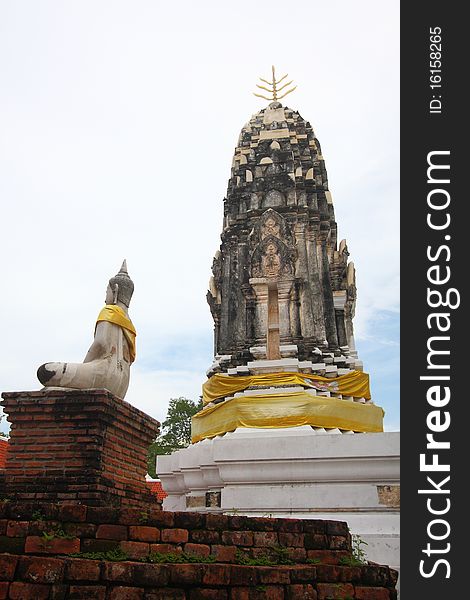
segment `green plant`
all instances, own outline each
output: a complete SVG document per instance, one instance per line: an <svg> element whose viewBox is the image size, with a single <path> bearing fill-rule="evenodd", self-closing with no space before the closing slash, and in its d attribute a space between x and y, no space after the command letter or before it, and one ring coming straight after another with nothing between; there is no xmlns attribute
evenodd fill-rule
<svg viewBox="0 0 470 600"><path fill-rule="evenodd" d="M119 547L112 550L105 551L99 552L82 552L69 554L68 556L75 558L85 558L97 560L120 561L124 561L129 559L128 555Z"/></svg>
<svg viewBox="0 0 470 600"><path fill-rule="evenodd" d="M212 563L216 562L216 557L212 555L208 556L203 556L185 553L162 553L156 552L150 554L142 559L141 562L160 563Z"/></svg>
<svg viewBox="0 0 470 600"><path fill-rule="evenodd" d="M142 511L140 514L139 519L139 523L144 524L148 522L149 518L149 513L146 511Z"/></svg>
<svg viewBox="0 0 470 600"><path fill-rule="evenodd" d="M75 536L66 533L60 526L61 525L56 525L48 531L43 531L42 536L42 542L45 547L49 546L52 540L57 538L66 539L74 539Z"/></svg>
<svg viewBox="0 0 470 600"><path fill-rule="evenodd" d="M352 538L352 557L360 564L364 564L367 562L367 558L366 553L362 546L366 546L369 544L363 540L359 535L353 533Z"/></svg>
<svg viewBox="0 0 470 600"><path fill-rule="evenodd" d="M321 563L321 559L317 558L307 558L305 562L308 564L319 564Z"/></svg>
<svg viewBox="0 0 470 600"><path fill-rule="evenodd" d="M32 514L32 520L35 521L43 521L45 517L41 510L34 510Z"/></svg>
<svg viewBox="0 0 470 600"><path fill-rule="evenodd" d="M241 550L237 550L236 555L236 562L241 565L258 566L264 566L287 565L294 564L294 561L289 556L289 550L282 546L271 546L265 554L257 557L251 557L245 552Z"/></svg>

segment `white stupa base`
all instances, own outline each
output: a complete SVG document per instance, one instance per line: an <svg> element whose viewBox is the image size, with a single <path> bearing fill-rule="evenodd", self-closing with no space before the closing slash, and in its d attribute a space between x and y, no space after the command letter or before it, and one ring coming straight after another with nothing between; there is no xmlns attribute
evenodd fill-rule
<svg viewBox="0 0 470 600"><path fill-rule="evenodd" d="M346 434L338 430L316 430L309 426L282 429L240 429L209 440L205 440L167 456L158 456L157 471L167 495L163 503L164 510L234 513L242 515L342 520L348 522L352 533L357 534L368 544L364 549L369 560L399 568L399 432Z"/></svg>

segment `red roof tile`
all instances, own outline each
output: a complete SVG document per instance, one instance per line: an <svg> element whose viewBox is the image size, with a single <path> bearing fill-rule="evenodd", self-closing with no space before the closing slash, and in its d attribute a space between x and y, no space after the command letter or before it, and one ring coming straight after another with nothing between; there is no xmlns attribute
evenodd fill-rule
<svg viewBox="0 0 470 600"><path fill-rule="evenodd" d="M157 480L153 480L148 481L148 479L146 482L151 492L154 493L159 501L163 501L163 500L168 494L163 490L162 486L161 481Z"/></svg>
<svg viewBox="0 0 470 600"><path fill-rule="evenodd" d="M6 455L8 447L8 441L1 438L0 439L0 469L4 469L6 465Z"/></svg>

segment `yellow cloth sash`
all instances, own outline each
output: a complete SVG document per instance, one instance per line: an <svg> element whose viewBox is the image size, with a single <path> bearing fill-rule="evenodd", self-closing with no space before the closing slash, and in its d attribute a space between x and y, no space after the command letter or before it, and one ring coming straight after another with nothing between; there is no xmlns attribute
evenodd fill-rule
<svg viewBox="0 0 470 600"><path fill-rule="evenodd" d="M106 305L99 314L96 322L105 321L115 324L121 327L124 335L128 343L131 363L135 362L136 352L136 331L134 326L130 319L126 315L123 309L116 305Z"/></svg>
<svg viewBox="0 0 470 600"><path fill-rule="evenodd" d="M281 428L308 425L319 427L336 428L361 432L383 432L383 420L384 412L382 408L371 404L363 404L331 397L315 396L307 392L286 392L288 393L242 396L205 408L192 417L192 443L226 433L240 427L265 428Z"/></svg>
<svg viewBox="0 0 470 600"><path fill-rule="evenodd" d="M245 376L234 376L223 374L215 374L203 384L203 402L206 404L218 398L222 398L244 390L250 386L287 385L300 385L358 398L364 397L368 401L371 397L369 383L369 375L360 371L351 371L353 372L334 378L329 378L296 372L273 373Z"/></svg>

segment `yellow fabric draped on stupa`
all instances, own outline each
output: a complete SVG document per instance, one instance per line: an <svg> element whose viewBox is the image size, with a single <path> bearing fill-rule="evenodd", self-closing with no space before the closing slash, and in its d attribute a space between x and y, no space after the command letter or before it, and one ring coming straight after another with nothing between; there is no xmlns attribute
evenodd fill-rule
<svg viewBox="0 0 470 600"><path fill-rule="evenodd" d="M384 412L382 408L372 404L365 404L331 397L315 396L306 391L236 397L211 407L206 407L192 418L192 443L223 434L241 427L262 428L282 428L306 425L329 428L336 428L358 432L383 432L383 420Z"/></svg>
<svg viewBox="0 0 470 600"><path fill-rule="evenodd" d="M334 378L328 378L315 375L296 372L271 373L245 376L233 376L225 374L215 374L202 385L204 405L217 399L232 395L253 386L263 386L298 385L310 387L343 395L370 400L369 374L358 371L351 371L350 373Z"/></svg>
<svg viewBox="0 0 470 600"><path fill-rule="evenodd" d="M240 427L265 428L281 428L308 425L316 427L336 428L358 432L383 432L383 409L373 404L366 404L338 398L315 395L314 389L328 391L335 394L370 400L369 375L358 370L335 378L329 378L295 372L289 372L244 376L232 376L224 374L213 375L203 386L203 399L206 407L192 418L192 443L232 431ZM243 395L210 406L206 405L216 399L229 396L253 386L287 386L289 385L308 387L313 389L293 392L283 392L282 388L262 394Z"/></svg>
<svg viewBox="0 0 470 600"><path fill-rule="evenodd" d="M124 335L128 343L131 363L135 362L136 354L136 331L134 326L130 319L127 316L122 308L116 305L106 305L99 314L96 322L105 321L115 324L121 327Z"/></svg>

